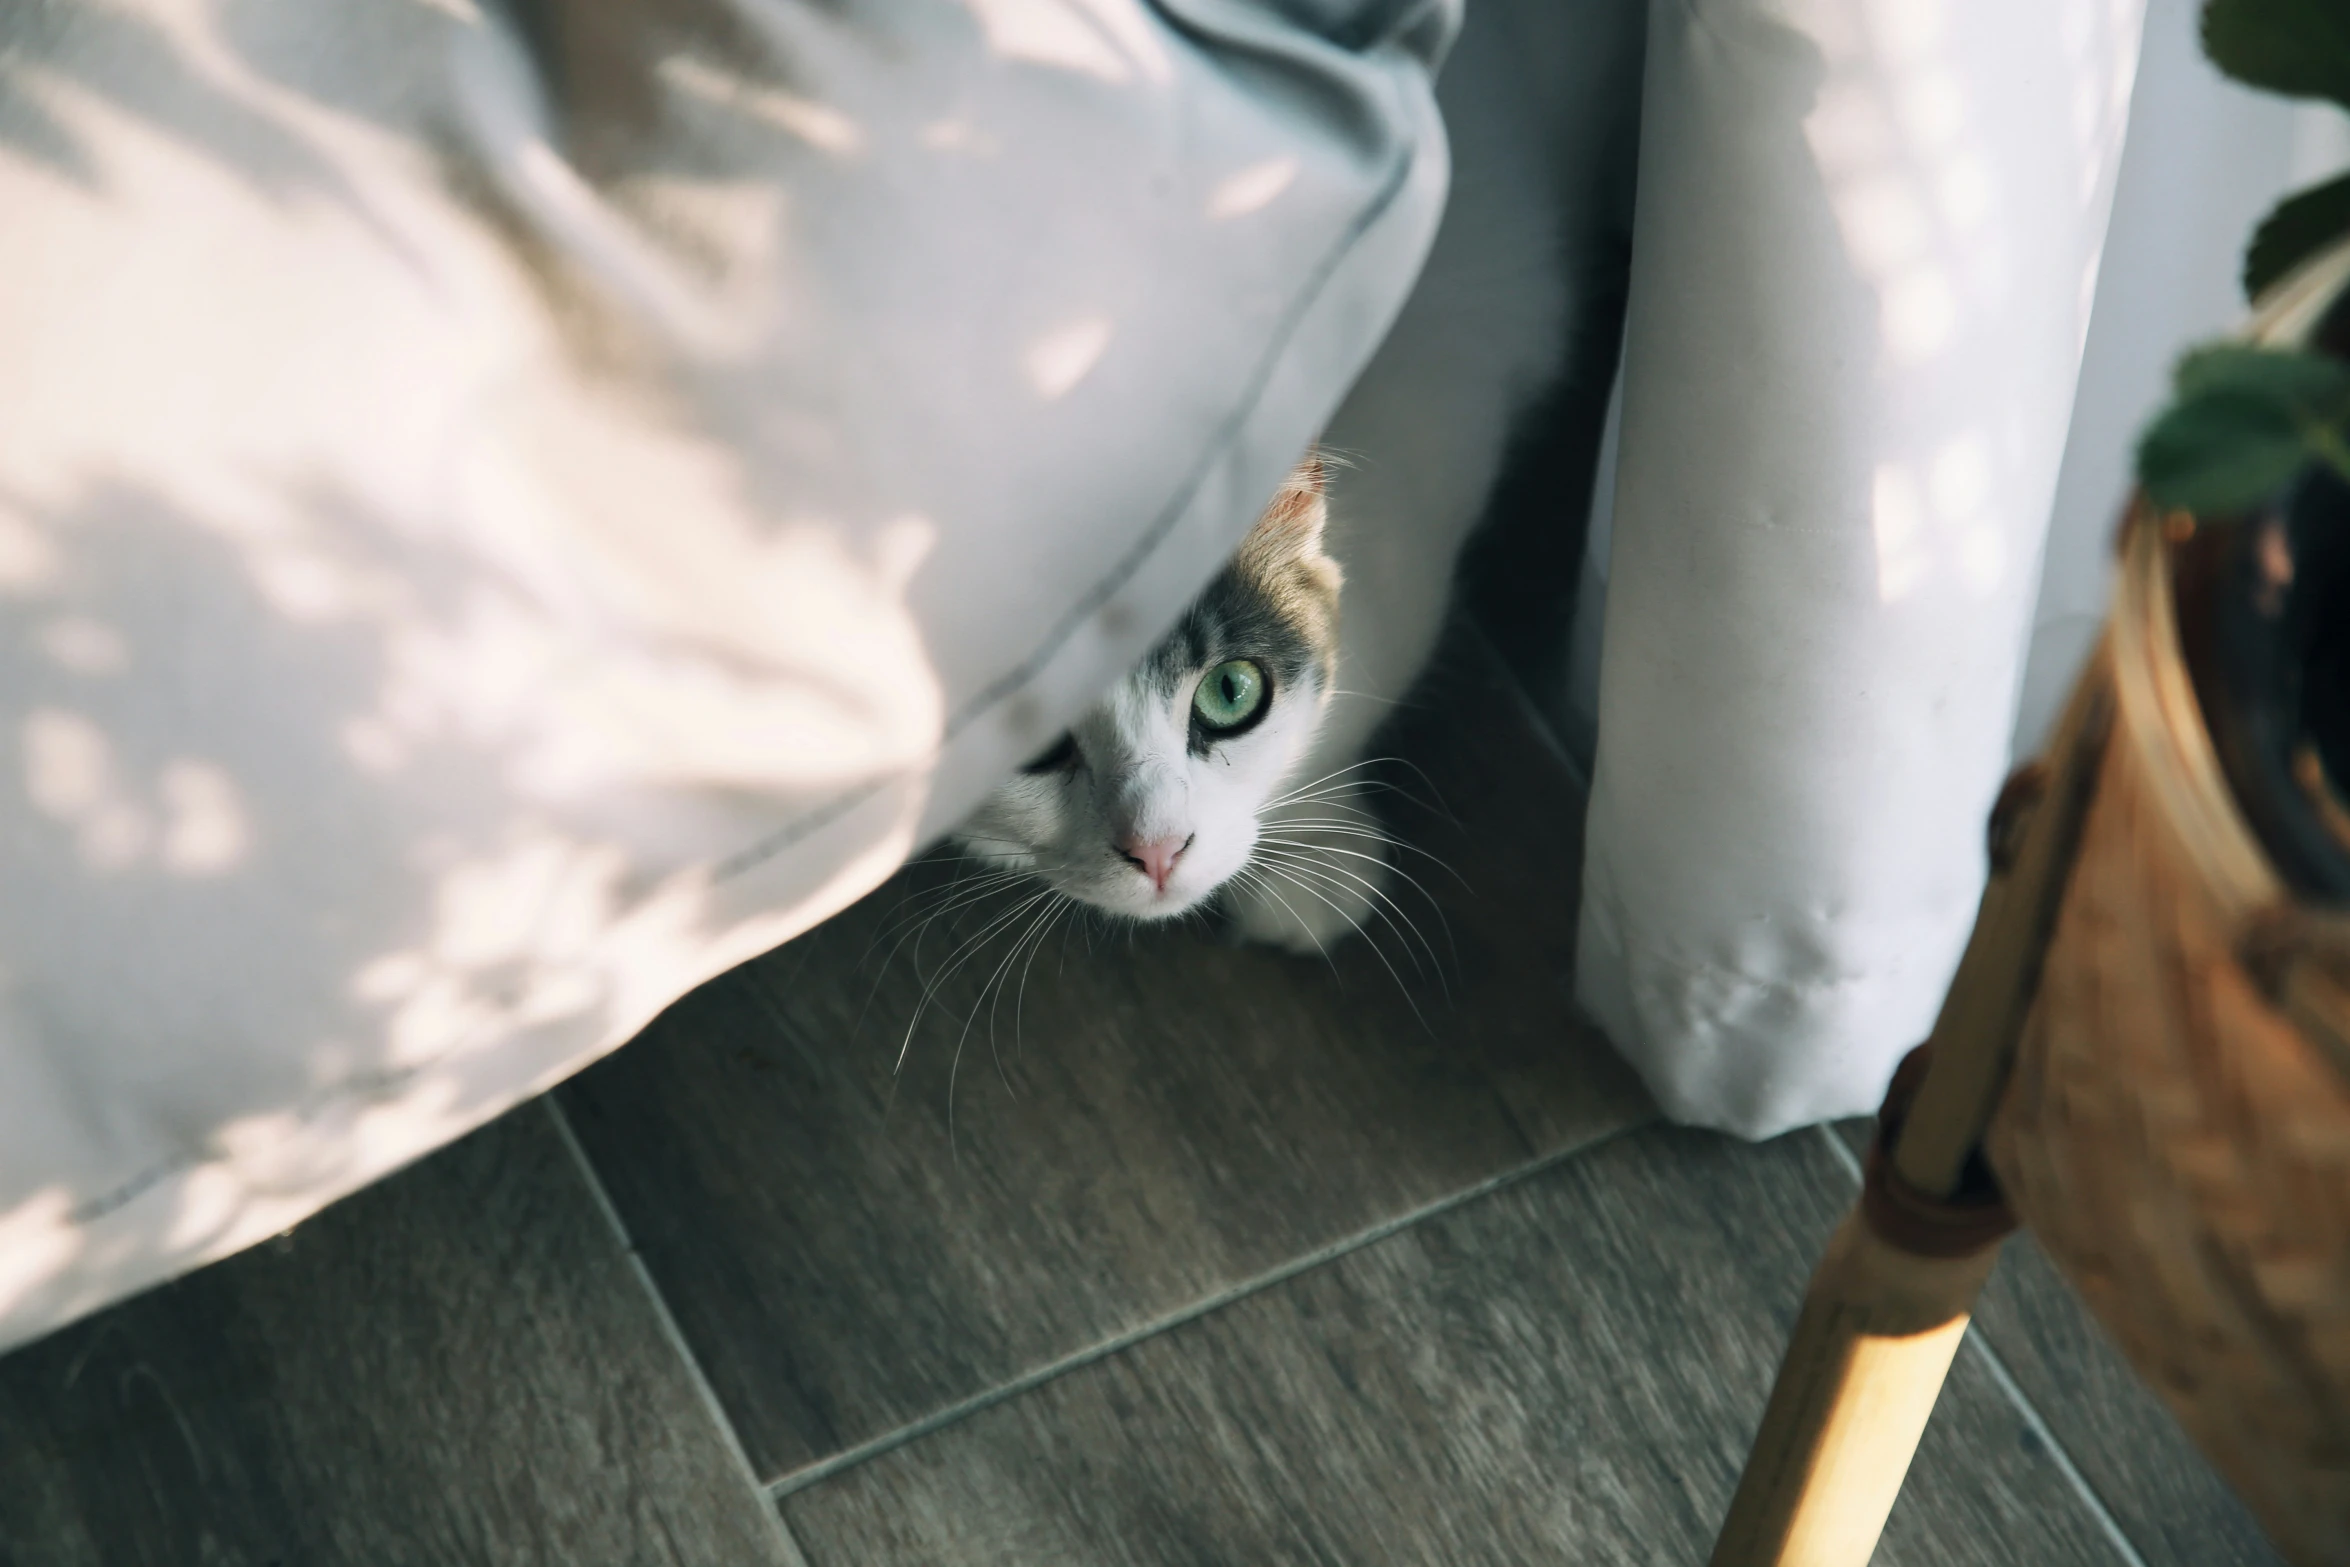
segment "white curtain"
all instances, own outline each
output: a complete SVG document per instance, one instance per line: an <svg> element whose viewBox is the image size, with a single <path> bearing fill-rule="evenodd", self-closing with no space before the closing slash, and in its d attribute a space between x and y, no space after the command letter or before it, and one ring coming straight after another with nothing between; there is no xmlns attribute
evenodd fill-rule
<svg viewBox="0 0 2350 1567"><path fill-rule="evenodd" d="M1655 8L1634 307L1620 410L1622 464L1599 485L1565 707L1598 733L1580 995L1676 1115L1753 1136L1874 1108L1894 1061L1926 1032L1971 921L1982 872L1982 815L2010 757L2037 747L2103 618L2108 556L2137 432L2185 345L2227 329L2243 310L2237 270L2249 229L2279 194L2350 162L2343 117L2229 84L2200 56L2197 0L2147 0L2143 14L2106 0L1825 0L1780 4L1665 0ZM1775 337L1720 327L1716 310L1783 323Z"/></svg>
<svg viewBox="0 0 2350 1567"><path fill-rule="evenodd" d="M1873 1107L1895 1059L1924 1034L1972 915L1982 873L1981 820L2004 771L2034 594L2130 102L2141 15L2133 0L1659 0L1652 8L1579 951L1578 993L1674 1117L1756 1136Z"/></svg>

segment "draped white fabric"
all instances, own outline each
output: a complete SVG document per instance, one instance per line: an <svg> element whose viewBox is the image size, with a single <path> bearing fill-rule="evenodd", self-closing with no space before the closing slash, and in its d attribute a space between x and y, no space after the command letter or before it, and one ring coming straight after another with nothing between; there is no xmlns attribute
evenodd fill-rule
<svg viewBox="0 0 2350 1567"><path fill-rule="evenodd" d="M1379 340L1433 233L1446 161L1427 81L1458 0L266 0L262 0L83 0L0 11L0 1136L0 1347L267 1235L580 1068L698 981L809 926L871 887L1128 664L1210 574ZM1636 242L1599 655L1579 993L1675 1116L1752 1135L1873 1107L1893 1060L1924 1032L1973 913L1986 808L2017 724L2040 721L2093 621L2122 452L2177 343L2223 324L2242 225L2307 156L2280 110L2215 87L2185 41L2193 0L2149 0L2149 78L2185 80L2175 121L2130 120L2141 0L1653 0Z"/></svg>
<svg viewBox="0 0 2350 1567"><path fill-rule="evenodd" d="M1982 819L2004 773L2042 553L2127 121L2141 22L2140 0L1661 0L1653 6L1579 953L1578 993L1674 1117L1754 1136L1874 1108L1895 1060L1926 1032L1972 918L1983 875Z"/></svg>
<svg viewBox="0 0 2350 1567"><path fill-rule="evenodd" d="M469 0L79 0L0 12L0 1029L0 1345L267 1235L581 1067L704 977L794 934L869 889L1125 667L1207 579L1343 393L1404 296L1435 224L1446 168L1428 77L1455 19L1452 5L1214 0L549 0L480 10Z"/></svg>

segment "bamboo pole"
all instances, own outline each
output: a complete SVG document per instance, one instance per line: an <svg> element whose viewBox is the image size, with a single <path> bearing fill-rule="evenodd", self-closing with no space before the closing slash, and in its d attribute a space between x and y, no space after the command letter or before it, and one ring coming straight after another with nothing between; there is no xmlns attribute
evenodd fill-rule
<svg viewBox="0 0 2350 1567"><path fill-rule="evenodd" d="M1899 1251L1873 1232L1857 1209L1839 1225L1815 1273L1752 1452L1712 1559L1714 1567L1858 1567L1869 1560L1965 1330L1971 1305L1996 1258L1996 1244L1961 1259L1921 1259Z"/></svg>
<svg viewBox="0 0 2350 1567"><path fill-rule="evenodd" d="M1912 1054L1888 1094L1863 1198L1834 1234L1816 1270L1736 1494L1711 1558L1712 1567L1863 1567L1874 1550L2005 1233L2013 1226L1979 1156L1979 1145L2011 1063L2086 817L2111 713L2108 657L2101 645L2049 749L2051 766L2020 771L2003 794L1991 824L1992 869L1974 929L1926 1047Z"/></svg>

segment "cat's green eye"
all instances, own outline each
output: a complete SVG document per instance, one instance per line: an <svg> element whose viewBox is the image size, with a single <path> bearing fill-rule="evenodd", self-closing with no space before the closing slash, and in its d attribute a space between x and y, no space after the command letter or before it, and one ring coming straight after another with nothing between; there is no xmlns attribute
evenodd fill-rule
<svg viewBox="0 0 2350 1567"><path fill-rule="evenodd" d="M1236 658L1210 669L1197 686L1192 704L1200 727L1212 734L1225 734L1245 727L1261 714L1270 691L1263 669L1251 660Z"/></svg>

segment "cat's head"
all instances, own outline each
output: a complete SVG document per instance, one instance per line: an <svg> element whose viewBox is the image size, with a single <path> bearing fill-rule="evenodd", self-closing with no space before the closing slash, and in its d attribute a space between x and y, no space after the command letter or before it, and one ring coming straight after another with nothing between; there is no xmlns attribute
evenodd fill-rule
<svg viewBox="0 0 2350 1567"><path fill-rule="evenodd" d="M1001 866L1029 870L1072 899L1139 920L1167 918L1193 909L1248 863L1259 839L1258 815L1308 748L1332 691L1341 572L1322 547L1326 488L1321 461L1311 455L1292 472L1231 560L1168 636L1052 746L990 795L958 834L967 849Z"/></svg>

